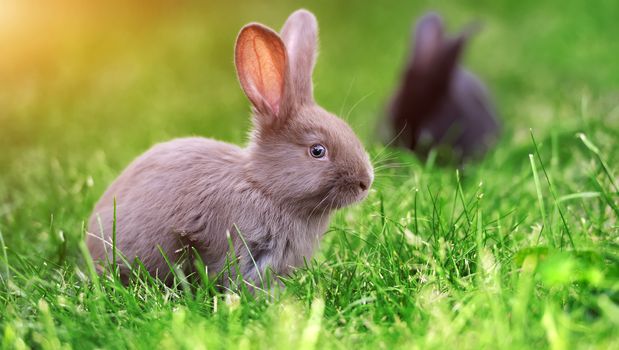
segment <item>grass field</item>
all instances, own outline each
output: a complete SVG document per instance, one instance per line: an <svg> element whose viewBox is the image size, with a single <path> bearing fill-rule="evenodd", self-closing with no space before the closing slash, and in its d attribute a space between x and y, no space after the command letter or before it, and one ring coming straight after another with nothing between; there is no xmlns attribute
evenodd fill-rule
<svg viewBox="0 0 619 350"><path fill-rule="evenodd" d="M475 349L484 348L619 349L619 60L619 25L616 20L619 4L614 0L589 2L572 0L364 2L340 1L207 4L136 1L132 6L116 0L100 6L64 1L30 9L27 2L5 0L5 20L0 22L0 250L0 327L2 348L134 348L138 349L263 348L299 349L354 348L434 348ZM215 293L209 281L168 288L148 279L125 288L110 278L96 278L83 256L83 226L96 200L125 165L154 143L179 136L200 135L243 144L249 125L247 102L236 81L232 59L234 38L242 24L257 20L278 29L291 11L302 6L316 12L321 28L321 52L314 77L316 98L323 106L347 119L364 141L376 164L376 181L367 201L337 214L316 257L286 281L286 289L275 297ZM452 31L472 20L483 20L484 30L475 38L466 55L466 65L489 83L504 122L501 143L484 159L457 171L378 144L373 133L403 62L412 20L428 9L440 10Z"/></svg>

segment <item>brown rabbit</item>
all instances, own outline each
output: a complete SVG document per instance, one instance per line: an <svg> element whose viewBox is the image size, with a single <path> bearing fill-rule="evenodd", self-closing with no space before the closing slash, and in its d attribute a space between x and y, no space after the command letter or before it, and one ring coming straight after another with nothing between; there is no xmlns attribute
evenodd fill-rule
<svg viewBox="0 0 619 350"><path fill-rule="evenodd" d="M470 34L466 32L454 37L445 37L442 20L437 14L429 13L420 20L416 27L413 44L414 50L402 75L401 83L392 98L388 112L389 138L396 137L398 144L412 150L424 157L431 148L439 148L448 159L459 161L482 154L496 139L500 129L490 97L483 84L473 75L460 67L459 63L462 51Z"/></svg>
<svg viewBox="0 0 619 350"><path fill-rule="evenodd" d="M235 61L240 84L253 106L253 128L248 145L244 148L206 138L183 138L156 145L132 162L106 191L96 206L89 222L88 246L94 260L101 264L111 260L114 198L117 202L117 248L130 264L138 257L151 274L169 281L170 271L159 247L171 261L179 261L189 248L195 248L211 274L219 273L225 266L229 250L227 235L230 236L240 272L247 283L257 285L268 267L277 275L285 275L311 257L327 227L332 211L360 201L366 197L373 180L373 170L367 154L358 138L345 122L315 104L312 89L312 73L316 55L317 23L312 13L299 9L289 17L280 34L260 24L252 23L242 28L236 42ZM128 277L128 268L119 262L123 279Z"/></svg>

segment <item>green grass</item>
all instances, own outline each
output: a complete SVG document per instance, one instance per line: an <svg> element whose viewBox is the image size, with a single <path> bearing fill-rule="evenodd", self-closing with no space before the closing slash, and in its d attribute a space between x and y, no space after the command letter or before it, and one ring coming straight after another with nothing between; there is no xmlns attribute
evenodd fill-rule
<svg viewBox="0 0 619 350"><path fill-rule="evenodd" d="M51 40L11 42L0 34L0 45L12 44L0 60L0 287L0 325L2 348L301 348L553 348L619 348L619 141L619 49L616 1L505 1L389 3L329 2L289 3L282 0L266 6L258 2L175 6L163 1L159 6L121 6L119 1L100 8L81 8L61 21L37 22ZM302 5L316 12L321 26L321 52L315 74L316 98L322 105L346 118L363 139L376 163L377 175L372 193L363 204L337 213L316 257L287 280L285 291L274 297L216 293L208 280L169 289L148 278L125 288L110 278L96 276L84 257L83 226L96 199L128 162L155 142L186 135L204 135L242 144L249 126L248 104L235 79L231 53L236 33L245 22L260 21L279 29L288 13ZM412 18L430 8L440 10L454 29L475 18L486 24L467 52L466 65L485 79L495 95L505 125L501 143L485 159L460 170L422 162L406 152L382 147L372 135L404 58Z"/></svg>

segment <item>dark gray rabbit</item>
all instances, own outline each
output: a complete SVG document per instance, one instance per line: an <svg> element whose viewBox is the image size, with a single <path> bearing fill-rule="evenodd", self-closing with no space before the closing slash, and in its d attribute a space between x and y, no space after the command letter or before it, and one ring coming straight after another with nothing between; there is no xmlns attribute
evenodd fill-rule
<svg viewBox="0 0 619 350"><path fill-rule="evenodd" d="M388 126L390 137L398 144L414 151L424 158L432 148L438 149L440 155L444 155L451 160L460 161L484 153L496 140L499 130L499 125L488 93L483 84L472 74L461 67L459 62L470 32L465 31L454 37L445 36L441 17L434 13L428 13L417 24L412 45L414 49L407 64L400 83L391 100L388 111Z"/></svg>

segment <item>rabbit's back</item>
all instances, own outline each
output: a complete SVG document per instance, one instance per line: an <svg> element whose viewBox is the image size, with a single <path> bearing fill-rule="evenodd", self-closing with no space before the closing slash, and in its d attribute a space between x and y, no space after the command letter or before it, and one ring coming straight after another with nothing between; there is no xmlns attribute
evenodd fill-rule
<svg viewBox="0 0 619 350"><path fill-rule="evenodd" d="M499 125L489 92L482 82L474 75L468 71L463 69L459 69L456 74L451 87L450 94L451 103L455 104L458 111L459 121L461 125L460 136L456 144L458 148L462 150L464 154L473 155L484 153L490 146L495 143L499 130Z"/></svg>
<svg viewBox="0 0 619 350"><path fill-rule="evenodd" d="M159 249L163 250L171 261L178 261L192 237L206 230L225 232L227 223L224 203L226 194L235 191L231 187L238 186L237 179L242 170L244 151L237 146L204 138L182 138L156 145L132 162L108 189L97 204L89 222L88 247L95 260L104 261L111 252L111 245L102 241L111 242L112 228L114 220L114 197L116 201L116 226L117 248L130 261L138 256L151 273L156 275L157 271L169 271ZM225 256L226 244L225 234L206 236L200 243L209 246L209 254L213 257Z"/></svg>

